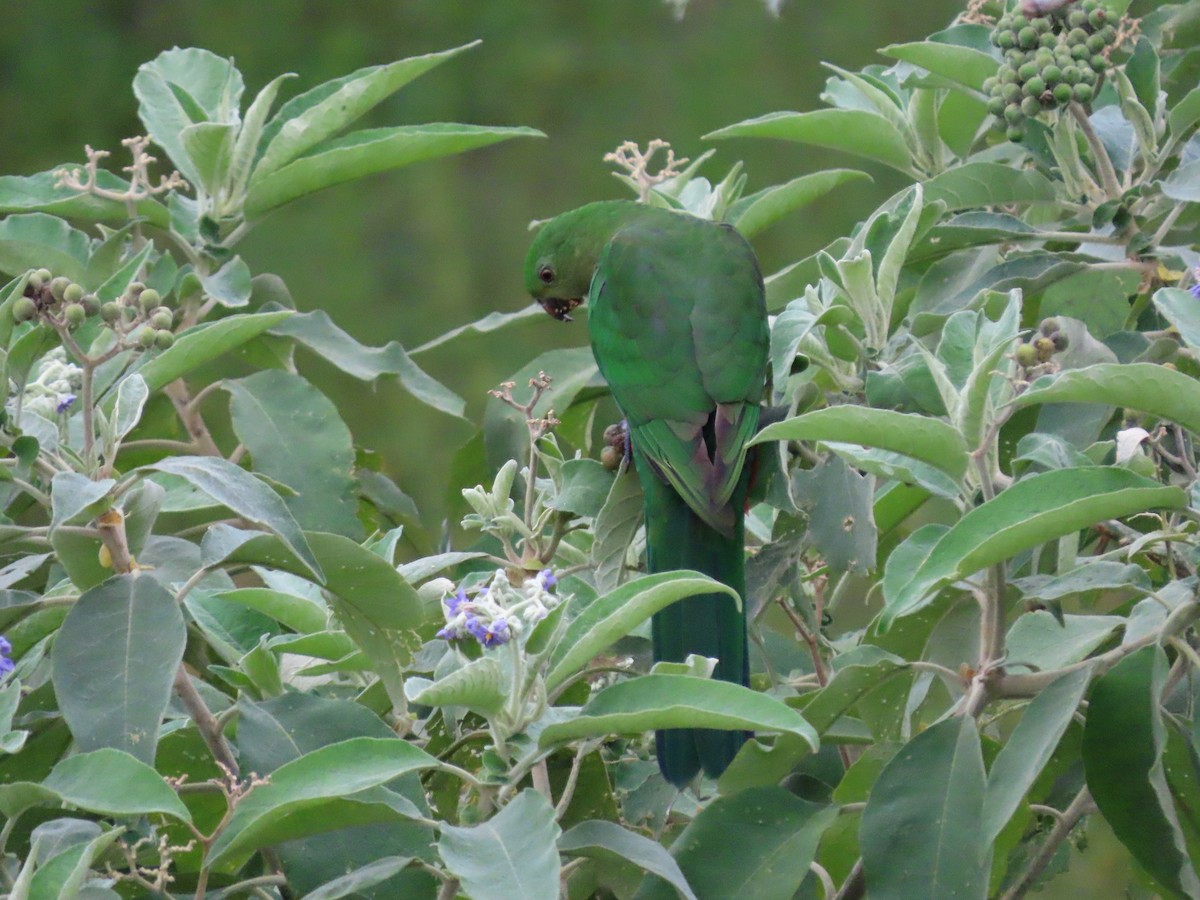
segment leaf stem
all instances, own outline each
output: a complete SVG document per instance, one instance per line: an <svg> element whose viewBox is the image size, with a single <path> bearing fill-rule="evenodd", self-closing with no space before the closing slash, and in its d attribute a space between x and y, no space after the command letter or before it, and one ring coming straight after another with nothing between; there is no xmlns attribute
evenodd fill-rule
<svg viewBox="0 0 1200 900"><path fill-rule="evenodd" d="M999 900L1019 900L1033 887L1063 842L1083 817L1095 811L1096 807L1086 786L1079 792L1065 811L1058 815L1054 826L1037 854L1030 862L1015 885L1001 896Z"/></svg>
<svg viewBox="0 0 1200 900"><path fill-rule="evenodd" d="M1073 101L1068 104L1068 108L1083 133L1091 151L1093 162L1100 178L1102 187L1108 199L1115 199L1121 196L1121 191L1111 159L1091 124L1086 111L1078 102Z"/></svg>
<svg viewBox="0 0 1200 900"><path fill-rule="evenodd" d="M236 775L239 771L236 759L215 717L192 682L184 664L181 663L175 677L174 686L177 695L193 721L215 761L227 768L230 773Z"/></svg>

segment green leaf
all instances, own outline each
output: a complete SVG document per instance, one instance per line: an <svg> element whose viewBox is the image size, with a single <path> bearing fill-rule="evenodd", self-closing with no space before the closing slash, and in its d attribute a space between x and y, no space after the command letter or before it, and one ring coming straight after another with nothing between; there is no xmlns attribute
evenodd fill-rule
<svg viewBox="0 0 1200 900"><path fill-rule="evenodd" d="M1190 291L1174 288L1164 287L1156 291L1153 296L1153 303L1161 315L1176 328L1182 341L1194 350L1200 350L1200 303Z"/></svg>
<svg viewBox="0 0 1200 900"><path fill-rule="evenodd" d="M612 734L634 733L656 729L697 727L727 730L761 730L794 734L806 740L815 751L819 742L816 732L801 715L773 697L730 682L697 678L692 676L650 674L616 683L593 695L575 718L548 725L540 734L539 743L542 748L576 739Z"/></svg>
<svg viewBox="0 0 1200 900"><path fill-rule="evenodd" d="M228 168L228 197L241 200L251 173L253 161L263 134L266 121L278 92L285 80L297 77L294 73L285 73L276 77L260 91L246 111L243 122L237 134Z"/></svg>
<svg viewBox="0 0 1200 900"><path fill-rule="evenodd" d="M1155 644L1132 653L1097 680L1090 695L1082 748L1085 777L1089 791L1113 831L1141 866L1166 890L1190 897L1200 896L1200 880L1188 853L1163 769L1163 753L1166 737L1159 701L1168 668L1165 653Z"/></svg>
<svg viewBox="0 0 1200 900"><path fill-rule="evenodd" d="M76 169L81 167L69 164L30 176L0 176L0 215L31 212L41 212L76 220L114 222L126 223L129 213L126 203L57 185L60 177L55 173L61 168ZM146 218L154 227L165 228L170 223L167 208L153 198L145 197L136 202L136 215ZM101 168L96 174L96 186L115 194L129 191L129 182Z"/></svg>
<svg viewBox="0 0 1200 900"><path fill-rule="evenodd" d="M123 751L110 747L67 757L58 763L42 783L42 787L54 793L66 804L103 815L132 816L160 813L190 822L190 814L175 792L152 767Z"/></svg>
<svg viewBox="0 0 1200 900"><path fill-rule="evenodd" d="M604 505L597 516L593 526L594 539L591 552L592 559L595 563L595 584L597 591L608 592L618 587L625 578L625 562L629 547L641 523L643 514L643 494L637 476L630 470L619 470Z"/></svg>
<svg viewBox="0 0 1200 900"><path fill-rule="evenodd" d="M439 761L410 742L397 739L359 737L328 745L284 764L271 773L269 784L256 788L238 804L228 823L210 850L208 865L239 859L261 847L343 827L404 817L398 805L388 800L387 793L373 790L408 772L437 767Z"/></svg>
<svg viewBox="0 0 1200 900"><path fill-rule="evenodd" d="M1088 403L1131 408L1176 422L1196 434L1200 435L1200 382L1178 371L1149 363L1102 363L1039 378L1013 402L1017 408L1040 403Z"/></svg>
<svg viewBox="0 0 1200 900"><path fill-rule="evenodd" d="M511 679L507 677L499 661L493 655L474 660L436 681L412 678L408 679L408 688L412 702L422 705L443 707L456 706L464 707L485 717L494 716L502 709L506 701Z"/></svg>
<svg viewBox="0 0 1200 900"><path fill-rule="evenodd" d="M110 493L116 484L114 479L108 478L98 481L94 481L81 474L71 471L59 471L51 479L51 494L52 516L50 526L52 531L61 525L86 513L94 515L106 509L111 502Z"/></svg>
<svg viewBox="0 0 1200 900"><path fill-rule="evenodd" d="M660 573L641 576L620 586L589 603L579 615L571 621L551 656L545 687L551 691L582 668L589 661L658 611L680 599L703 593L727 593L740 604L740 599L734 590L700 573L683 571Z"/></svg>
<svg viewBox="0 0 1200 900"><path fill-rule="evenodd" d="M1109 640L1126 623L1123 618L1116 616L1084 615L1057 615L1045 610L1037 610L1022 615L1011 627L1006 639L1009 660L1015 665L1023 664L1028 667L1045 671L1052 670L1080 661Z"/></svg>
<svg viewBox="0 0 1200 900"><path fill-rule="evenodd" d="M1186 495L1178 488L1165 486L1120 467L1094 467L1083 469L1061 469L1024 478L992 499L967 513L937 539L906 573L907 580L891 584L884 579L885 609L881 615L880 628L885 631L895 619L926 606L938 589L1026 550L1107 519L1122 517L1155 508L1180 508L1186 504Z"/></svg>
<svg viewBox="0 0 1200 900"><path fill-rule="evenodd" d="M0 220L0 271L15 275L29 269L48 268L57 276L64 276L74 281L82 281L87 275L87 261L90 253L89 240L83 232L73 228L60 218L38 212L12 216Z"/></svg>
<svg viewBox="0 0 1200 900"><path fill-rule="evenodd" d="M639 833L626 829L613 822L598 820L590 820L579 823L561 836L558 841L558 849L563 854L600 859L619 859L628 861L668 883L684 900L695 900L695 896L677 862L662 845Z"/></svg>
<svg viewBox="0 0 1200 900"><path fill-rule="evenodd" d="M476 900L513 900L517 898L549 898L558 897L560 864L556 844L561 831L555 819L554 809L543 795L532 789L522 791L496 815L486 822L473 827L443 826L438 844L438 850L449 871L458 878L465 893Z"/></svg>
<svg viewBox="0 0 1200 900"><path fill-rule="evenodd" d="M872 900L910 900L917 897L950 897L982 900L987 894L987 861L990 845L983 841L979 826L985 795L985 776L978 731L971 716L950 717L926 729L898 751L877 778L862 816L859 837L865 873Z"/></svg>
<svg viewBox="0 0 1200 900"><path fill-rule="evenodd" d="M78 746L85 751L108 747L122 749L148 765L153 763L160 724L169 700L186 641L186 627L176 599L150 576L118 575L85 592L70 609L58 633L52 650L54 690L64 717Z"/></svg>
<svg viewBox="0 0 1200 900"><path fill-rule="evenodd" d="M611 490L614 476L597 460L586 458L568 460L562 463L557 479L561 481L561 488L546 502L549 508L569 512L581 517L594 518L599 514Z"/></svg>
<svg viewBox="0 0 1200 900"><path fill-rule="evenodd" d="M1169 130L1174 139L1179 140L1200 120L1200 87L1195 87L1182 97L1170 111L1167 118Z"/></svg>
<svg viewBox="0 0 1200 900"><path fill-rule="evenodd" d="M492 312L473 322L452 329L410 351L410 355L416 355L463 337L473 337L535 324L543 324L547 322L547 316L539 304L531 304L514 312Z"/></svg>
<svg viewBox="0 0 1200 900"><path fill-rule="evenodd" d="M995 75L999 66L998 61L989 54L967 46L929 41L888 45L879 51L884 55L908 62L977 91L981 91L985 79Z"/></svg>
<svg viewBox="0 0 1200 900"><path fill-rule="evenodd" d="M290 551L304 562L309 572L319 583L324 581L322 570L298 524L279 495L263 482L238 466L218 457L181 456L164 459L145 467L181 477L197 489L248 521L266 528L278 537Z"/></svg>
<svg viewBox="0 0 1200 900"><path fill-rule="evenodd" d="M149 389L143 376L135 372L122 379L117 390L112 425L117 444L126 437L140 421L145 404L149 396Z"/></svg>
<svg viewBox="0 0 1200 900"><path fill-rule="evenodd" d="M878 550L877 533L872 517L874 480L850 468L840 456L833 456L812 469L798 469L792 473L791 493L797 509L804 513L808 522L807 537L828 566L835 570L866 574L874 568Z"/></svg>
<svg viewBox="0 0 1200 900"><path fill-rule="evenodd" d="M139 102L138 114L153 141L165 149L176 167L195 184L204 183L199 171L186 151L182 134L190 125L207 120L223 123L234 122L243 87L242 77L231 61L199 48L173 48L162 53L152 61L141 64L133 80L133 91Z"/></svg>
<svg viewBox="0 0 1200 900"><path fill-rule="evenodd" d="M758 900L791 900L809 873L821 835L837 818L837 807L821 806L801 799L776 786L754 787L730 796L720 796L709 802L672 843L671 852L698 896L716 898L754 898ZM664 881L648 878L635 896L640 900L658 900L676 895Z"/></svg>
<svg viewBox="0 0 1200 900"><path fill-rule="evenodd" d="M1054 184L1037 170L1020 168L992 162L973 162L948 169L924 183L926 202L945 202L949 211L976 209L981 207L1031 203L1050 203L1056 200Z"/></svg>
<svg viewBox="0 0 1200 900"><path fill-rule="evenodd" d="M983 804L981 827L985 847L996 840L1051 757L1082 699L1092 673L1086 668L1064 675L1052 682L1029 704L1017 725L995 759L988 777Z"/></svg>
<svg viewBox="0 0 1200 900"><path fill-rule="evenodd" d="M313 599L266 588L250 587L219 593L214 596L221 600L237 603L258 611L274 619L294 631L304 634L320 632L328 626L328 609ZM245 532L249 537L258 536L253 532Z"/></svg>
<svg viewBox="0 0 1200 900"><path fill-rule="evenodd" d="M1169 198L1178 201L1195 203L1200 201L1200 160L1194 160L1181 165L1165 179L1159 183L1163 194Z"/></svg>
<svg viewBox="0 0 1200 900"><path fill-rule="evenodd" d="M384 375L396 375L405 389L420 401L452 416L461 416L465 401L419 368L400 344L392 341L381 347L366 347L334 324L323 310L292 315L290 319L272 329L272 334L292 338L344 372L363 381L373 381Z"/></svg>
<svg viewBox="0 0 1200 900"><path fill-rule="evenodd" d="M214 273L198 274L199 280L205 293L227 308L238 308L248 305L252 292L252 279L248 265L238 256L234 256Z"/></svg>
<svg viewBox="0 0 1200 900"><path fill-rule="evenodd" d="M759 137L774 138L825 147L877 161L907 174L913 172L905 139L891 122L876 113L857 109L829 109L801 113L793 112L777 112L731 125L705 135L704 140L740 137Z"/></svg>
<svg viewBox="0 0 1200 900"><path fill-rule="evenodd" d="M316 889L304 894L305 900L335 900L352 895L361 896L360 892L378 885L386 881L401 871L412 861L412 857L387 856L353 870L320 886Z"/></svg>
<svg viewBox="0 0 1200 900"><path fill-rule="evenodd" d="M475 41L449 50L408 58L386 65L368 67L316 87L290 100L268 124L263 137L264 149L254 168L251 180L252 192L264 178L346 127L395 92L422 74L479 43Z"/></svg>
<svg viewBox="0 0 1200 900"><path fill-rule="evenodd" d="M189 329L180 334L171 348L157 355L138 370L152 393L161 389L171 382L237 348L267 330L278 325L294 314L289 309L273 312L235 315Z"/></svg>
<svg viewBox="0 0 1200 900"><path fill-rule="evenodd" d="M215 196L224 182L230 165L237 128L234 123L202 122L187 126L180 131L179 139L197 178L196 185L210 196Z"/></svg>
<svg viewBox="0 0 1200 900"><path fill-rule="evenodd" d="M908 670L908 664L898 657L884 653L859 662L848 660L838 667L832 679L803 705L804 716L820 734L824 734L864 696L900 673Z"/></svg>
<svg viewBox="0 0 1200 900"><path fill-rule="evenodd" d="M256 169L245 203L245 215L251 219L258 219L270 211L296 199L339 183L402 167L410 164L479 148L516 137L544 136L542 132L526 127L481 126L449 123L431 123L359 131L315 147L312 152L263 176Z"/></svg>
<svg viewBox="0 0 1200 900"><path fill-rule="evenodd" d="M357 492L353 476L354 452L352 437L333 403L300 375L274 368L222 384L231 395L230 412L234 433L251 454L254 470L294 489L298 493L284 502L302 528L362 537L362 526L357 517Z"/></svg>
<svg viewBox="0 0 1200 900"><path fill-rule="evenodd" d="M844 442L880 448L902 454L932 465L958 479L965 473L969 461L966 447L956 429L944 421L927 416L859 406L842 405L816 410L767 426L752 439L751 445L776 440L810 440Z"/></svg>
<svg viewBox="0 0 1200 900"><path fill-rule="evenodd" d="M830 169L802 176L781 185L777 185L740 199L729 210L727 220L744 236L749 238L773 224L785 215L814 201L844 183L862 179L871 180L868 174L857 170L845 169Z"/></svg>

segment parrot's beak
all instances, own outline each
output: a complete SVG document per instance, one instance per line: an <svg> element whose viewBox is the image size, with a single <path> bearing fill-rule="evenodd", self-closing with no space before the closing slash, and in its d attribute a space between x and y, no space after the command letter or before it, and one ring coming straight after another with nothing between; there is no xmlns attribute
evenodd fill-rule
<svg viewBox="0 0 1200 900"><path fill-rule="evenodd" d="M569 313L583 302L581 298L543 298L538 300L544 311L558 321L569 322L574 320Z"/></svg>

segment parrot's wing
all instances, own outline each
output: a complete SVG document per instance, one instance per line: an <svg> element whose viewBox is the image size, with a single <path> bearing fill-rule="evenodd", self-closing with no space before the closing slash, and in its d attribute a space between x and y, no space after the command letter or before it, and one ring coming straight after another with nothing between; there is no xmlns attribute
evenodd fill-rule
<svg viewBox="0 0 1200 900"><path fill-rule="evenodd" d="M735 231L683 215L633 224L619 231L602 251L589 294L589 329L597 362L629 424L635 447L701 518L722 532L728 532L733 518L728 504L743 469L746 443L756 428L767 359L768 337L762 281L751 249Z"/></svg>

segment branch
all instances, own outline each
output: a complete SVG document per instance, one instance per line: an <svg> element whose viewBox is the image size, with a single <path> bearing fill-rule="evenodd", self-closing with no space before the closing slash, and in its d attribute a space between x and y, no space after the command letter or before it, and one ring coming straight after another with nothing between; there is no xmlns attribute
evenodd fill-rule
<svg viewBox="0 0 1200 900"><path fill-rule="evenodd" d="M1020 900L1034 885L1056 853L1059 847L1082 818L1097 809L1086 786L1080 791L1065 811L1057 815L1055 824L1038 853L1031 861L1016 884L1002 895L1000 900Z"/></svg>
<svg viewBox="0 0 1200 900"><path fill-rule="evenodd" d="M185 666L181 663L175 677L174 686L177 695L195 724L203 740L216 761L227 768L229 772L235 774L239 771L236 759L222 732L221 727L190 679Z"/></svg>

